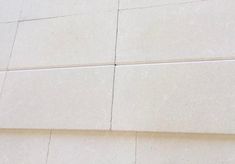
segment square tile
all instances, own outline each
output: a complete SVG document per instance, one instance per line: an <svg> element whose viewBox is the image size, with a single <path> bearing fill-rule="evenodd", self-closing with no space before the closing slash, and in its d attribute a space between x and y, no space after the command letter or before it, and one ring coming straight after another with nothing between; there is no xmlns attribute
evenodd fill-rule
<svg viewBox="0 0 235 164"><path fill-rule="evenodd" d="M118 6L118 0L25 0L21 19L25 20L30 19L47 18L51 17L55 17L69 15L84 13L95 13L105 11L113 11L117 10Z"/></svg>
<svg viewBox="0 0 235 164"><path fill-rule="evenodd" d="M45 131L36 131L38 132L32 131L4 130L0 130L0 163L3 164L43 164L46 162L48 146L49 138L49 132Z"/></svg>
<svg viewBox="0 0 235 164"><path fill-rule="evenodd" d="M235 164L235 136L208 135L172 134L139 134L137 141L137 155L136 164L146 164L146 160L149 164L209 164Z"/></svg>
<svg viewBox="0 0 235 164"><path fill-rule="evenodd" d="M72 133L60 132L52 132L52 138L50 146L50 152L48 162L48 164L76 164L80 163L87 164L134 164L135 160L135 136L131 134L122 133L122 134L118 133L102 132L76 132Z"/></svg>
<svg viewBox="0 0 235 164"><path fill-rule="evenodd" d="M129 66L118 66L116 70L115 87L114 93L113 124L112 123L113 130L155 131L170 132L214 133L224 133L235 134L235 67L235 61L219 61L217 62L201 62L183 63L161 64Z"/></svg>
<svg viewBox="0 0 235 164"><path fill-rule="evenodd" d="M8 22L17 21L19 18L22 6L22 4L23 0L0 0L0 22Z"/></svg>
<svg viewBox="0 0 235 164"><path fill-rule="evenodd" d="M109 129L110 125L112 94L113 66L106 66L104 67L89 67L77 68L55 69L32 70L16 71L12 71L8 72L0 103L0 128L6 128L41 129Z"/></svg>
<svg viewBox="0 0 235 164"><path fill-rule="evenodd" d="M215 0L211 1L202 1L195 3L190 3L178 5L174 5L144 9L126 10L120 12L117 51L117 64L134 63L147 63L175 61L190 61L199 60L222 59L228 59L235 58L235 11L234 13L235 5L235 0L229 0L223 1L219 0Z"/></svg>
<svg viewBox="0 0 235 164"><path fill-rule="evenodd" d="M17 26L17 23L0 23L0 70L6 70L8 65L9 59L11 53L14 40L16 30Z"/></svg>
<svg viewBox="0 0 235 164"><path fill-rule="evenodd" d="M113 64L114 60L115 50L116 26L116 12L102 12L104 13L85 14L60 18L47 19L35 21L28 21L20 23L18 33L13 51L12 59L10 64L10 68L25 68L58 67L84 65L90 65Z"/></svg>

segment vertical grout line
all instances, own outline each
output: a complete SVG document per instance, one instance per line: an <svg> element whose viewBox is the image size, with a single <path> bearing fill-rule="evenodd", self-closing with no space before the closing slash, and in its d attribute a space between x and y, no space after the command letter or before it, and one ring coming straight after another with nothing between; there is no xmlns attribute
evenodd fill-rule
<svg viewBox="0 0 235 164"><path fill-rule="evenodd" d="M138 163L137 162L137 135L138 135L136 131L135 136L135 160L134 164Z"/></svg>
<svg viewBox="0 0 235 164"><path fill-rule="evenodd" d="M112 130L113 113L114 97L115 84L116 72L116 60L117 48L118 34L118 30L119 26L118 28L119 20L119 8L120 0L118 0L118 4L117 15L116 28L116 32L115 47L115 52L114 61L114 65L113 80L112 95L111 111L110 125L110 129L108 130Z"/></svg>
<svg viewBox="0 0 235 164"><path fill-rule="evenodd" d="M48 144L47 151L46 160L46 164L48 163L49 154L50 148L51 138L52 134L52 130L50 130L50 134Z"/></svg>

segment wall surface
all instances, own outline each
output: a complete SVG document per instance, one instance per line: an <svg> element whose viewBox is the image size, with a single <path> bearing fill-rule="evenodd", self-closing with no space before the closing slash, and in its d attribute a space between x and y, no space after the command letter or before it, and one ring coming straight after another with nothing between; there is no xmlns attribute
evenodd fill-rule
<svg viewBox="0 0 235 164"><path fill-rule="evenodd" d="M0 0L0 164L9 164L142 164L235 164L235 0L229 0Z"/></svg>

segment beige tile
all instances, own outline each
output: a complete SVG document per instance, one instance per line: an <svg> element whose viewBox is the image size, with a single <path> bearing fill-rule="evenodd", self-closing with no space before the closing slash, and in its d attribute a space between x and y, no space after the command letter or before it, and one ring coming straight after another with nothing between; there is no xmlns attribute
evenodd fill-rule
<svg viewBox="0 0 235 164"><path fill-rule="evenodd" d="M113 118L113 129L118 130L156 131L181 132L219 133L231 133L235 134L235 79L235 61L222 61L220 62L205 62L183 63L129 66L121 66L117 67L116 72Z"/></svg>
<svg viewBox="0 0 235 164"><path fill-rule="evenodd" d="M45 70L13 71L8 73L3 91L2 98L0 104L0 128L16 128L45 129L49 128L56 129L108 129L110 125L112 90L113 67L105 66L107 67L92 67L74 68Z"/></svg>
<svg viewBox="0 0 235 164"><path fill-rule="evenodd" d="M114 55L116 31L116 12L102 12L104 13L85 14L74 16L34 21L28 21L20 23L18 33L16 40L10 65L10 68L54 67L61 66L81 65L112 64L114 61Z"/></svg>
<svg viewBox="0 0 235 164"><path fill-rule="evenodd" d="M14 40L14 38L17 26L17 23L0 23L0 70L6 70L8 63L9 59L13 44Z"/></svg>
<svg viewBox="0 0 235 164"><path fill-rule="evenodd" d="M50 146L50 152L48 162L48 164L76 164L80 163L87 164L134 164L135 158L135 136L130 134L121 133L121 134L117 133L101 132L83 132L65 133L57 132L52 134L52 138Z"/></svg>
<svg viewBox="0 0 235 164"><path fill-rule="evenodd" d="M205 135L201 136L189 135L181 135L159 134L139 134L137 142L137 160L136 164L146 164L146 160L150 164L209 164L235 164L235 136L221 136Z"/></svg>
<svg viewBox="0 0 235 164"><path fill-rule="evenodd" d="M1 130L0 133L0 163L3 164L45 164L46 162L46 157L48 148L49 136L49 132L45 132L19 131L13 131Z"/></svg>
<svg viewBox="0 0 235 164"><path fill-rule="evenodd" d="M201 1L201 2L167 6L144 9L128 10L122 11L120 12L119 23L117 55L117 63L146 63L168 61L181 61L202 60L228 58L235 58L235 11L234 13L235 5L235 0L229 0L225 1L217 0L211 1Z"/></svg>
<svg viewBox="0 0 235 164"><path fill-rule="evenodd" d="M118 4L118 0L67 0L25 0L25 2L23 7L22 18L20 19L34 19L41 18L54 17L68 15L84 13L96 13L102 11L106 11L117 10Z"/></svg>
<svg viewBox="0 0 235 164"><path fill-rule="evenodd" d="M177 5L182 3L189 2L193 2L195 1L196 2L201 0L120 0L120 9L136 8L149 7L165 5L174 4L174 5L177 4Z"/></svg>
<svg viewBox="0 0 235 164"><path fill-rule="evenodd" d="M22 5L23 0L0 0L0 22L4 22L17 21L20 15L20 13Z"/></svg>

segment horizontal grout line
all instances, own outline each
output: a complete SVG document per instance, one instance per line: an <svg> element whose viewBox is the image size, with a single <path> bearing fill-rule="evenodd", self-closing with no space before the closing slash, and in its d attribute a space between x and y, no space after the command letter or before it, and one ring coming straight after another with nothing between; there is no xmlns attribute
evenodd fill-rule
<svg viewBox="0 0 235 164"><path fill-rule="evenodd" d="M58 69L81 68L94 67L111 66L133 66L150 65L168 64L178 64L183 63L181 64L192 63L196 63L213 62L222 62L231 61L235 61L235 58L231 58L225 59L227 58L223 58L219 59L207 59L189 60L182 60L162 61L144 62L138 62L132 63L126 62L122 62L114 64L112 63L100 64L76 65L60 66L56 66L38 67L20 68L1 69L0 68L0 72L22 71L39 70L45 70Z"/></svg>
<svg viewBox="0 0 235 164"><path fill-rule="evenodd" d="M70 133L77 132L86 132L91 133L89 132L106 133L129 133L136 134L134 133L142 134L140 133L153 134L178 135L183 135L188 136L192 135L197 136L227 136L234 137L235 140L235 133L226 133L200 132L187 132L177 131L179 132L173 131L145 131L127 130L119 130L101 129L62 129L36 129L28 128L30 129L24 128L0 128L0 133L3 132L23 132L21 133L28 132L36 133L39 132L48 132L52 131L57 132L72 132Z"/></svg>
<svg viewBox="0 0 235 164"><path fill-rule="evenodd" d="M128 8L121 8L120 11L126 11L133 10L137 10L153 8L164 7L171 6L175 6L187 4L192 4L200 2L209 1L207 0L191 0L193 1L183 2L174 3L170 3L155 5L140 7L136 7L130 8L132 7Z"/></svg>

